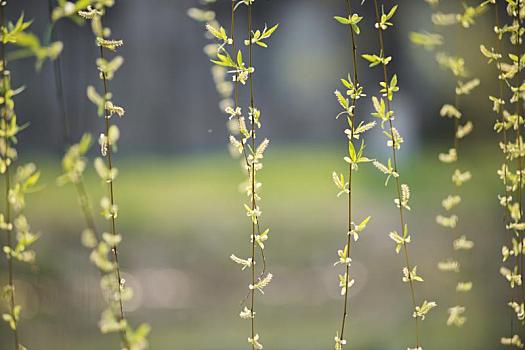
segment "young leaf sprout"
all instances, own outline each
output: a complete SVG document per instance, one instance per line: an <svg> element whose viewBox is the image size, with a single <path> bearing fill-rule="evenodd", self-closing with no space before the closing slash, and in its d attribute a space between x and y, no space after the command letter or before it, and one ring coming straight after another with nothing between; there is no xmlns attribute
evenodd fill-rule
<svg viewBox="0 0 525 350"><path fill-rule="evenodd" d="M213 65L211 68L211 75L212 75L216 90L220 97L220 101L219 106L220 110L224 112L228 107L232 107L234 103L232 95L234 90L233 83L228 77L227 67L218 65ZM187 12L188 16L199 23L204 23L207 28L222 28L221 24L218 22L216 14L212 9L208 8L210 4L215 3L217 0L207 0L202 7L192 7ZM213 42L204 46L203 51L210 59L215 59L220 45ZM230 127L230 131L234 132L237 129L236 124L236 120L228 120ZM217 37L206 30L206 39L213 40Z"/></svg>

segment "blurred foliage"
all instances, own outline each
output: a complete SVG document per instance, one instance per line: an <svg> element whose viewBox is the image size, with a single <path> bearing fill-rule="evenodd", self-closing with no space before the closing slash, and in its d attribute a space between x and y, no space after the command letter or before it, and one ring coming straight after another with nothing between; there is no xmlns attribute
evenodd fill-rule
<svg viewBox="0 0 525 350"><path fill-rule="evenodd" d="M238 273L238 267L228 259L231 250L248 251L250 243L244 230L248 230L240 204L244 194L234 192L242 177L233 161L222 151L218 153L190 154L174 157L147 156L121 159L122 173L116 198L120 201L121 228L127 235L121 248L126 251L122 263L126 279L136 292L127 312L131 320L144 319L152 325L151 348L242 349L247 328L235 313L243 296L240 288L246 283ZM337 276L332 267L333 256L339 247L340 232L345 226L345 212L339 203L329 173L341 163L340 145L311 145L277 145L265 158L268 162L262 177L268 224L273 227L275 249L269 252L270 269L279 276L265 294L259 322L265 330L266 347L286 350L323 348L333 336L340 295L336 286ZM20 300L33 312L20 322L31 349L88 349L109 347L119 340L98 336L96 322L101 308L97 276L79 242L82 220L73 189L54 185L61 166L58 158L33 154L30 159L40 159L45 189L33 195L27 209L36 226L46 233L36 247L40 253L40 271L18 270L17 276L25 275L19 293L32 289L39 297ZM478 242L476 254L470 257L466 265L476 286L469 300L471 316L461 332L445 327L446 309L438 307L434 317L426 321L423 334L428 348L461 348L494 349L506 323L505 308L493 300L505 290L505 283L498 275L501 213L496 201L497 177L493 170L498 150L474 144L464 159L476 175L465 188L465 195L477 200L464 208L465 226L471 229L470 235ZM357 204L357 216L373 209L381 219L369 224L368 237L354 256L355 278L361 287L350 293L352 307L348 337L357 349L399 348L407 341L399 336L409 334L412 323L408 298L403 298L406 286L400 281L399 263L387 231L396 218L389 203L384 203L384 178L372 169L364 170L355 189L368 189ZM427 277L423 292L445 305L452 285L438 277L436 265L443 252L451 248L433 218L448 183L446 170L438 164L436 148L430 147L406 160L401 158L402 166L412 171L405 177L412 185L414 210L411 214L419 271ZM88 172L86 180L92 199L103 189L95 174ZM0 349L8 338L1 330Z"/></svg>

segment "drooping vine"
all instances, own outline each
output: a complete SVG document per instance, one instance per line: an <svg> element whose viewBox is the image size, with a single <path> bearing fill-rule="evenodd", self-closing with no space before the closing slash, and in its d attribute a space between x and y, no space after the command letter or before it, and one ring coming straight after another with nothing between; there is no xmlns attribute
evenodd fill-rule
<svg viewBox="0 0 525 350"><path fill-rule="evenodd" d="M94 161L94 166L97 173L107 187L107 195L100 200L101 213L109 226L109 232L98 232L83 179L83 175L87 162L85 155L91 143L91 137L85 134L79 143L70 147L63 160L64 175L59 178L59 182L70 182L74 184L87 227L82 233L82 244L91 250L90 259L102 275L100 284L106 304L99 323L99 327L102 333L120 333L121 348L128 350L140 350L148 348L147 336L151 327L144 323L134 329L127 320L124 310L124 302L132 297L132 290L126 286L121 271L118 248L122 241L122 235L117 228L118 207L115 198L114 182L118 173L117 169L114 165L114 155L120 134L118 127L112 121L113 116L124 117L125 109L113 103L113 96L109 89L109 82L123 63L123 57L116 55L109 59L107 55L114 52L124 44L122 40L110 39L111 30L103 25L102 21L107 9L114 5L114 0L96 0L86 4L79 1L76 5L70 2L64 10L63 4L55 10L54 20L64 16L71 16L76 13L86 20L90 21L96 44L99 50L99 57L96 62L104 93L99 93L94 86L88 86L87 93L88 99L96 105L98 117L103 118L103 130L98 140L102 157L97 157Z"/></svg>
<svg viewBox="0 0 525 350"><path fill-rule="evenodd" d="M459 188L471 179L473 174L468 170L460 169L460 154L459 149L461 141L473 131L473 123L469 121L463 122L465 117L460 104L464 96L468 95L480 84L480 80L476 78L469 78L470 74L466 68L465 59L457 55L452 55L440 49L436 54L436 60L440 67L450 72L456 80L455 87L454 102L444 104L440 111L440 117L452 119L451 144L447 152L439 154L438 159L443 163L452 165L454 169L451 176L454 191L448 195L440 202L445 212L436 216L436 222L444 228L451 231L453 235L451 256L439 262L437 266L439 271L456 274L458 278L456 282L455 290L459 304L449 307L446 325L460 327L467 321L466 308L462 295L471 291L474 283L468 279L463 269L463 263L465 256L463 252L471 250L475 243L464 234L457 233L461 228L459 216L457 210L459 205L464 202L459 192ZM432 16L432 22L437 26L448 26L457 25L465 29L471 28L475 23L476 18L484 11L482 5L470 6L461 1L462 10L458 13L444 13L437 11ZM433 49L444 44L443 36L438 34L418 33L411 33L412 42L422 45L428 49ZM461 40L462 30L455 34L457 41ZM432 45L432 38L440 38ZM437 8L438 3L432 4Z"/></svg>
<svg viewBox="0 0 525 350"><path fill-rule="evenodd" d="M253 350L263 348L260 335L257 329L255 321L256 312L255 308L256 292L264 289L271 281L274 276L266 271L266 261L264 255L265 243L269 237L269 229L261 230L261 222L260 217L262 213L260 204L261 198L260 193L261 183L257 177L262 168L262 159L270 141L266 139L258 143L257 138L258 131L262 126L261 111L255 104L253 80L255 71L254 64L253 49L254 45L264 48L268 47L267 41L277 29L278 24L269 28L265 26L262 30L253 30L253 8L255 0L234 0L231 4L231 22L230 35L223 26L216 27L210 23L206 27L208 32L219 41L215 57L212 61L215 65L229 69L228 73L233 75L234 89L234 100L233 106L227 106L224 111L229 115L229 119L237 122L239 138L231 134L229 138L231 147L239 154L243 156L242 168L247 173L247 181L242 186L249 199L249 203L244 205L246 215L251 220L250 251L249 257L241 258L232 253L230 259L241 266L243 270L248 269L251 275L247 296L243 301L240 317L250 321L250 334L248 338L248 342ZM235 25L236 13L242 7L246 7L247 11L248 36L243 42L245 49L241 49L236 39L236 29ZM248 118L244 118L239 96L239 88L247 84L249 89ZM257 270L257 263L262 267ZM260 258L256 254L260 251Z"/></svg>
<svg viewBox="0 0 525 350"><path fill-rule="evenodd" d="M492 104L492 109L498 116L493 128L501 137L499 144L504 158L503 163L497 172L504 187L504 192L498 196L500 205L505 209L505 227L509 235L501 250L503 263L500 269L500 273L507 281L511 289L507 304L511 309L510 333L501 338L501 344L519 348L524 348L522 336L525 318L524 287L523 283L524 235L525 225L523 221L522 197L523 185L523 157L525 152L521 132L524 124L521 105L525 95L525 85L521 72L525 66L525 57L521 48L525 31L523 27L523 21L525 17L525 8L522 0L507 0L503 1L489 0L484 2L482 6L494 5L496 43L495 47L488 48L484 45L480 46L481 54L488 59L488 64L494 64L497 70L498 90L497 96L488 96ZM501 3L506 4L507 24L501 16ZM506 36L512 48L511 52L504 52Z"/></svg>
<svg viewBox="0 0 525 350"><path fill-rule="evenodd" d="M411 209L409 203L411 192L407 184L402 183L398 163L398 153L404 140L400 133L394 125L395 113L392 107L394 96L399 90L397 74L390 75L388 65L394 59L386 54L384 33L394 25L392 20L398 10L398 5L394 5L386 10L383 4L380 8L378 0L373 0L376 19L375 27L378 32L379 54L363 54L362 57L369 62L370 67L382 66L383 80L379 83L381 96L372 96L374 111L372 115L380 120L382 129L387 139L387 145L392 151L392 157L388 159L386 165L374 160L374 165L387 177L386 184L392 177L395 187L395 196L394 203L398 210L399 216L399 230L392 230L389 235L396 245L395 250L398 254L402 251L404 262L402 281L408 284L414 322L415 347L408 349L422 350L422 343L420 333L420 321L424 320L429 312L437 306L437 302L424 300L422 304L418 304L416 296L416 284L424 281L417 271L417 265L412 265L408 248L412 240L405 214Z"/></svg>
<svg viewBox="0 0 525 350"><path fill-rule="evenodd" d="M23 14L18 19L15 23L7 22L5 10L8 1L0 1L0 71L1 75L0 90L0 111L1 115L0 124L0 173L4 179L3 198L4 206L0 218L0 230L5 233L5 243L1 245L7 261L7 283L2 286L1 295L7 304L7 311L2 314L2 318L12 332L14 349L19 350L27 349L23 346L19 330L20 316L22 312L22 306L17 303L14 270L14 263L35 264L36 254L32 247L39 238L39 234L33 232L24 213L24 209L26 205L26 195L36 190L40 174L34 162L21 165L17 165L18 153L16 146L18 142L19 133L26 128L28 124L20 124L19 119L15 111L15 97L24 91L24 87L13 88L12 83L12 74L8 68L10 61L21 58L30 57L36 57L39 68L47 58L55 59L62 50L62 43L54 42L47 46L42 45L38 37L27 30L31 25L31 21L26 21Z"/></svg>
<svg viewBox="0 0 525 350"><path fill-rule="evenodd" d="M59 62L54 66L55 82L57 86L57 97L63 117L64 125L64 139L67 145L66 151L62 160L62 169L63 173L57 179L57 184L60 186L70 183L74 185L76 192L78 202L84 219L85 227L82 231L81 238L82 243L86 248L91 249L96 248L101 238L100 232L98 231L95 217L85 181L84 176L88 160L86 155L92 144L92 135L86 132L77 143L71 144L69 142L71 138L70 131L70 122L64 99L62 83L62 73ZM86 1L78 0L75 3L66 1L58 1L58 5L50 10L51 16L51 28L52 32L56 30L56 22L63 18L69 18L77 22L83 19L77 12L84 11L93 3L97 0ZM99 268L102 275L106 272L97 265L97 261L102 262L103 266L111 259L99 259L97 254L92 253L91 258L92 262ZM50 0L50 7L53 2Z"/></svg>
<svg viewBox="0 0 525 350"><path fill-rule="evenodd" d="M337 90L335 92L336 98L342 110L336 117L346 116L346 126L344 131L348 141L348 155L343 158L348 165L347 179L343 173L332 172L332 178L339 192L337 196L345 195L347 199L347 208L348 212L346 236L345 243L342 249L338 250L339 259L334 265L342 264L344 268L344 274L339 274L339 285L343 299L343 313L340 327L335 336L335 350L342 350L347 342L344 336L346 323L349 312L348 291L354 284L354 280L350 276L352 238L356 243L359 236L364 230L371 217L366 217L357 224L353 222L352 201L355 191L352 185L353 174L357 171L360 163L369 163L373 161L364 155L365 144L364 133L374 127L377 122L365 122L356 118L357 110L357 101L365 96L363 89L359 81L356 38L360 31L359 24L363 18L353 11L351 0L345 0L346 16L334 16L338 22L348 27L351 44L352 60L352 75L348 74L347 78L342 78L341 82L346 90L344 94Z"/></svg>

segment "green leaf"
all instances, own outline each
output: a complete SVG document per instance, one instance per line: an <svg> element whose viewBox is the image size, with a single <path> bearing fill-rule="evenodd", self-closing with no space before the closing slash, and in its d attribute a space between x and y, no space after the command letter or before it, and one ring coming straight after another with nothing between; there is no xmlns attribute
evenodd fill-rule
<svg viewBox="0 0 525 350"><path fill-rule="evenodd" d="M335 18L339 23L347 25L350 24L350 19L348 18L338 16L334 16L334 20Z"/></svg>

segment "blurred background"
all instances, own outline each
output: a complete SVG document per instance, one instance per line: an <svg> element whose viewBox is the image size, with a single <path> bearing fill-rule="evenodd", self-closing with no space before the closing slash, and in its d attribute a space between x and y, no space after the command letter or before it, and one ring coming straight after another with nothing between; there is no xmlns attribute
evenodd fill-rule
<svg viewBox="0 0 525 350"><path fill-rule="evenodd" d="M125 63L110 85L116 102L126 107L126 116L118 122L122 134L116 161L120 174L115 185L119 208L119 230L124 237L120 257L125 279L135 290L135 298L125 306L131 322L148 321L152 326L151 349L246 349L249 324L239 319L240 303L247 290L248 276L227 258L232 252L242 257L249 253L249 222L242 207L245 196L237 191L243 178L238 161L228 155L226 117L218 108L218 98L210 72L211 64L201 48L208 43L203 25L187 17L187 9L200 3L192 0L118 1L105 20L116 38L123 38ZM344 171L347 147L343 121L334 119L339 110L333 92L352 67L347 30L332 17L345 14L344 0L257 0L254 9L256 26L281 24L268 49L254 50L256 105L262 110L263 134L272 140L260 177L263 183L262 222L272 230L266 251L269 268L276 278L257 302L258 329L266 349L331 349L342 311L337 276L343 269L332 267L346 234L346 205L331 181L332 170ZM499 274L500 248L506 236L496 195L501 187L495 172L502 160L492 128L494 117L487 96L496 93L495 71L479 53L479 44L493 45L493 13L486 13L471 30L446 30L449 51L464 56L470 72L482 81L481 87L461 102L465 116L476 124L473 134L460 144L460 168L471 170L474 179L461 188L460 224L457 231L475 240L477 246L461 260L475 287L464 301L455 298L456 276L437 272L437 262L452 255L452 234L435 224L435 216L442 212L440 201L450 193L452 168L439 162L436 155L452 146L452 124L438 116L442 103L454 101L454 80L438 68L432 54L409 43L409 31L432 30L430 9L424 1L401 1L394 30L387 31L387 51L395 58L390 66L398 75L401 89L393 105L398 117L396 124L406 140L400 156L402 175L412 190L412 209L408 218L414 243L410 245L412 257L426 281L417 288L419 299L437 300L439 307L421 324L424 349L494 349L508 332L507 284ZM13 62L10 67L15 85L26 85L26 91L15 100L19 119L32 125L18 137L21 161L35 161L42 171L44 188L28 198L27 214L34 229L43 234L37 245L37 265L32 268L16 266L17 293L24 310L19 330L29 349L112 349L118 347L118 336L99 334L97 324L102 305L97 272L88 261L88 253L79 243L84 224L73 188L55 185L65 147L64 126L57 98L52 63L35 73L33 60ZM384 178L370 167L363 166L357 176L355 199L357 219L372 214L372 221L353 251L355 287L351 291L348 341L352 349L401 349L414 345L409 290L401 281L402 256L396 255L388 233L398 225L391 187L384 188ZM88 84L100 87L94 62L98 54L89 27L62 20L55 34L64 44L61 65L72 138L77 141L85 131L99 136L103 125L84 93ZM47 1L21 0L8 2L8 18L15 20L22 11L34 21L32 29L44 37L49 26ZM378 52L371 1L357 11L364 16L358 47L360 53ZM368 134L368 154L383 161L389 154L379 127ZM468 323L460 329L446 327L447 308L460 303L467 306ZM380 72L358 62L367 96L377 95ZM87 172L88 188L95 207L105 190L91 168ZM213 7L222 23L229 23L230 1L220 0ZM11 348L11 334L0 326L0 349ZM370 104L368 99L360 104L360 118L369 119ZM244 28L244 11L240 9L238 26ZM454 0L445 3L456 11L460 3ZM7 278L4 265L0 270L2 281Z"/></svg>

